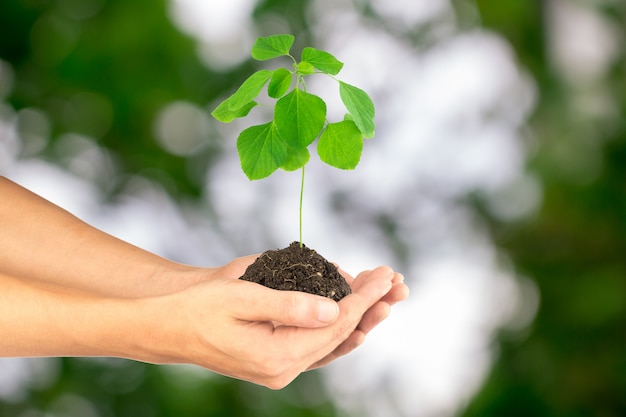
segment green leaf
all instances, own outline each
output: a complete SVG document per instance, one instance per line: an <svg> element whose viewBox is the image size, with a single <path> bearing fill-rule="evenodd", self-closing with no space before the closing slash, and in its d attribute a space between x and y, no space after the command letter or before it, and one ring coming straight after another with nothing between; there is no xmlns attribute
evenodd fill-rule
<svg viewBox="0 0 626 417"><path fill-rule="evenodd" d="M286 171L293 171L301 168L309 162L310 158L310 154L307 148L295 148L288 145L287 157L283 163L280 167Z"/></svg>
<svg viewBox="0 0 626 417"><path fill-rule="evenodd" d="M274 112L274 119L276 127L285 141L292 146L298 148L305 148L311 144L319 135L325 123L326 117L326 103L319 97L305 92L295 87L293 91L277 101Z"/></svg>
<svg viewBox="0 0 626 417"><path fill-rule="evenodd" d="M328 125L318 141L317 150L319 156L322 161L334 167L348 170L353 169L359 164L363 146L363 139L362 134L353 121L343 121L336 123L332 123Z"/></svg>
<svg viewBox="0 0 626 417"><path fill-rule="evenodd" d="M256 72L243 82L236 92L221 103L217 107L211 114L218 120L227 123L238 117L242 117L248 114L251 109L256 105L253 101L258 95L274 72L270 70L261 70Z"/></svg>
<svg viewBox="0 0 626 417"><path fill-rule="evenodd" d="M242 169L246 175L251 180L255 180L264 178L270 175L283 164L287 156L287 145L278 133L273 122L248 128L241 132L237 141L237 148L239 155Z"/></svg>
<svg viewBox="0 0 626 417"><path fill-rule="evenodd" d="M304 75L309 75L314 73L315 72L315 68L311 63L305 62L300 62L297 66L297 70L299 74Z"/></svg>
<svg viewBox="0 0 626 417"><path fill-rule="evenodd" d="M275 70L270 81L268 88L268 95L273 98L277 99L283 96L288 90L291 85L292 80L293 76L291 72L283 68L278 68L280 69Z"/></svg>
<svg viewBox="0 0 626 417"><path fill-rule="evenodd" d="M283 56L288 56L295 39L294 35L284 34L282 35L274 35L267 37L257 39L252 49L252 57L257 60L263 61Z"/></svg>
<svg viewBox="0 0 626 417"><path fill-rule="evenodd" d="M252 101L243 106L238 109L234 110L230 109L228 103L224 101L211 113L214 118L224 123L231 123L234 119L247 116L252 109L259 104L254 101Z"/></svg>
<svg viewBox="0 0 626 417"><path fill-rule="evenodd" d="M354 122L365 138L372 138L375 133L375 121L374 123L375 111L374 104L368 94L362 90L349 84L340 81L340 96L344 104L353 117Z"/></svg>
<svg viewBox="0 0 626 417"><path fill-rule="evenodd" d="M330 53L313 48L307 46L302 53L302 61L310 64L320 71L332 75L337 75L343 67L343 63L338 60Z"/></svg>
<svg viewBox="0 0 626 417"><path fill-rule="evenodd" d="M230 97L227 100L231 109L237 109L245 105L256 98L274 72L270 70L259 70L246 79L235 93Z"/></svg>

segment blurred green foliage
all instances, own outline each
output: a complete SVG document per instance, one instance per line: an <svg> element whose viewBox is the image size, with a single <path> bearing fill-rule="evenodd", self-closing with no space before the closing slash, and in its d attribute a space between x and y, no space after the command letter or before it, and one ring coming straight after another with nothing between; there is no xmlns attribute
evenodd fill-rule
<svg viewBox="0 0 626 417"><path fill-rule="evenodd" d="M131 2L94 0L82 3L75 1L25 1L9 0L0 5L0 25L2 32L0 43L0 56L11 63L16 73L16 84L9 101L17 108L32 107L45 111L52 122L51 142L44 151L51 158L60 158L54 152L54 143L61 133L69 131L92 137L112 152L122 172L137 172L153 166L174 176L178 187L184 192L196 192L199 186L182 174L185 161L162 150L152 138L152 121L156 112L172 100L186 100L202 104L219 87L209 84L213 79L195 57L194 42L179 33L173 26L166 13L166 2L136 1Z"/></svg>
<svg viewBox="0 0 626 417"><path fill-rule="evenodd" d="M538 88L538 102L530 124L528 170L541 181L545 195L538 215L518 223L499 222L478 199L474 207L489 221L495 243L508 252L518 272L534 280L539 289L541 301L537 317L525 334L503 331L494 347L499 357L485 385L463 413L467 416L626 416L626 138L626 3L619 1L579 1L612 22L619 46L606 74L592 85L580 89L555 69L549 55L548 1L454 0L458 12L475 6L482 26L503 35L513 47L520 64L532 73ZM220 155L220 146L214 144L187 158L166 152L153 138L152 125L156 113L166 104L180 99L203 107L228 93L253 71L249 60L226 73L205 68L196 57L194 41L178 31L168 18L166 0L3 0L0 4L0 58L13 66L15 83L8 101L15 109L38 108L51 119L49 141L38 156L63 163L55 144L61 133L71 131L91 137L111 154L117 173L105 191L114 193L131 173L155 177L177 196L199 196L204 180L191 169L195 163L206 164ZM0 416L40 415L45 410L56 409L58 414L72 416L70 408L81 410L78 398L86 399L96 416L333 416L337 413L316 373L305 374L283 392L273 392L245 383L203 373L178 374L174 369L115 360L58 359L58 377L47 386L32 386L24 396L0 403ZM254 16L263 35L271 16L280 15L303 44L312 44L306 10L309 1L265 0L258 2ZM428 25L403 34L388 22L378 22L396 36L404 36L414 44L429 44ZM600 91L609 110L591 113L579 104ZM361 1L362 11L375 17L365 1Z"/></svg>
<svg viewBox="0 0 626 417"><path fill-rule="evenodd" d="M497 349L499 358L486 384L464 415L469 416L626 416L626 227L626 28L626 4L622 2L578 2L601 16L613 27L618 46L605 74L587 85L576 84L557 71L547 52L549 20L547 2L512 1L508 2L482 0L478 2L484 25L505 35L514 46L521 63L531 70L539 90L539 101L531 123L533 152L528 162L528 169L542 180L544 191L544 200L539 215L523 224L507 224L491 219L493 235L497 243L509 253L520 273L535 280L540 292L541 302L538 314L528 334L523 336L503 333ZM600 93L609 105L599 112L581 104L592 100Z"/></svg>
<svg viewBox="0 0 626 417"><path fill-rule="evenodd" d="M282 415L303 417L334 416L335 410L316 373L305 373L298 381L279 392L270 391L262 387L213 374L197 369L173 366L158 366L117 359L80 359L65 358L51 360L58 361L58 374L49 385L30 388L25 397L0 403L0 416L5 417L50 415L68 417L112 416L119 417L210 417L249 416L270 417Z"/></svg>

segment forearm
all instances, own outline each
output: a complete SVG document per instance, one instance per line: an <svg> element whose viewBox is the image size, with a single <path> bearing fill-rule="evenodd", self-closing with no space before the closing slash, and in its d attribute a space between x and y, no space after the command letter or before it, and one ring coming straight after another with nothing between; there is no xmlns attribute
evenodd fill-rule
<svg viewBox="0 0 626 417"><path fill-rule="evenodd" d="M90 226L66 211L5 178L0 177L0 273L72 287L107 295L132 297L162 294L185 288L198 280L198 270L175 263L131 245Z"/></svg>
<svg viewBox="0 0 626 417"><path fill-rule="evenodd" d="M30 282L0 274L0 352L0 356L32 357L43 356L109 356L141 359L143 350L139 348L141 339L147 339L146 329L152 329L149 309L139 309L138 305L143 305L141 299L119 299L96 296L71 289L51 285Z"/></svg>

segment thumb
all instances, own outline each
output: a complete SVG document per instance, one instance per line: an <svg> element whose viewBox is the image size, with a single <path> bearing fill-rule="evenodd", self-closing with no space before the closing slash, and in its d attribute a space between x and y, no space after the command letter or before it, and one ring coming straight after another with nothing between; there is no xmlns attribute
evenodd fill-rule
<svg viewBox="0 0 626 417"><path fill-rule="evenodd" d="M282 291L271 289L255 283L240 281L241 285L238 292L241 297L233 306L237 318L248 321L270 321L284 325L312 328L323 327L333 323L339 317L339 307L336 302L326 297L295 291Z"/></svg>

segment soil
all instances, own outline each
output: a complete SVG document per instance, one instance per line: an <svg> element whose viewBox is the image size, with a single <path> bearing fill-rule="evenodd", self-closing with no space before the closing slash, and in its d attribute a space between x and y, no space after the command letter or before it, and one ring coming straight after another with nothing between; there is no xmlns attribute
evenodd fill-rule
<svg viewBox="0 0 626 417"><path fill-rule="evenodd" d="M261 284L272 289L299 291L324 296L337 301L351 293L351 289L345 280L338 271L337 267L328 261L314 250L310 249L304 245L301 248L299 242L293 242L286 248L266 251L257 258L254 263L249 266L241 279Z"/></svg>

